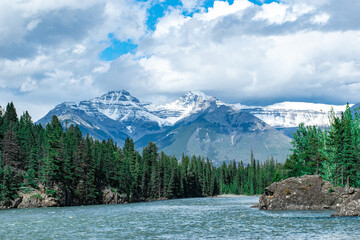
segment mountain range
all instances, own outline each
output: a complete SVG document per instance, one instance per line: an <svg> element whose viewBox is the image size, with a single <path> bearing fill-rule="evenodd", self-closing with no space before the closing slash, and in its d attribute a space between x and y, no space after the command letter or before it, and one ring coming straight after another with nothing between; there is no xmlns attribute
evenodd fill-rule
<svg viewBox="0 0 360 240"><path fill-rule="evenodd" d="M253 150L257 159L263 160L272 156L282 163L286 158L290 148L291 134L301 121L311 125L328 126L328 115L331 105L320 104L289 102L285 102L267 106L248 106L240 104L228 104L220 101L216 98L197 91L188 92L183 96L167 104L159 105L141 101L124 90L121 91L111 91L99 97L78 103L65 102L58 105L36 123L44 125L51 121L52 115L57 115L64 128L71 124L77 124L84 134L88 134L99 139L112 139L122 145L127 137L133 138L135 146L139 150L147 145L149 141L155 142L161 151L179 158L184 153L190 155L198 155L207 157L215 162L228 161L234 159L241 160L245 163L249 162L251 149ZM338 114L345 109L345 106L334 106L334 111Z"/></svg>

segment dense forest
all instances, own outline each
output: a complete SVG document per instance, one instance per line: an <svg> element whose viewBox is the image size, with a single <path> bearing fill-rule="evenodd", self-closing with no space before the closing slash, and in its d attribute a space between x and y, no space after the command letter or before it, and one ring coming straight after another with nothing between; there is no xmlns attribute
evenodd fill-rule
<svg viewBox="0 0 360 240"><path fill-rule="evenodd" d="M347 104L345 111L339 116L335 116L333 111L329 117L330 121L330 127L322 129L318 127L301 124L295 134L292 142L293 148L293 153L287 160L284 166L288 177L299 176L306 174L320 174L324 179L328 180L336 186L347 186L360 187L360 118L357 111L352 111Z"/></svg>
<svg viewBox="0 0 360 240"><path fill-rule="evenodd" d="M169 156L158 150L155 144L151 142L142 150L142 154L135 150L133 140L127 139L123 147L119 146L110 139L101 141L90 136L83 136L78 126L73 125L62 127L57 117L53 116L52 121L44 127L33 123L27 111L19 119L12 101L7 105L5 113L0 115L0 201L8 201L16 198L21 192L29 192L33 189L45 188L45 193L59 200L61 205L98 204L102 202L102 190L106 187L119 194L128 202L132 202L163 198L202 197L226 193L243 194L260 194L271 183L285 176L283 166L271 159L261 163L255 160L253 153L249 153L252 163L245 165L241 162L232 161L228 164L224 163L219 167L215 167L210 160L194 156L190 157L183 155L180 161L173 156Z"/></svg>

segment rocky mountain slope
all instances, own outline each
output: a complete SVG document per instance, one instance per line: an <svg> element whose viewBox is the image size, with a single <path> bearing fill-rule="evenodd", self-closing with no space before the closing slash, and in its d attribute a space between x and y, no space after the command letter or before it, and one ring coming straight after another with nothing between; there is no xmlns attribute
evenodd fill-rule
<svg viewBox="0 0 360 240"><path fill-rule="evenodd" d="M318 125L326 124L325 117L331 106L311 104L304 106L300 103L285 103L277 104L266 107L254 107L237 104L233 105L224 103L201 92L189 92L172 102L162 105L155 105L151 103L141 101L128 92L124 91L112 91L91 100L82 101L78 104L66 102L58 105L37 122L44 125L51 120L52 115L57 115L64 127L76 123L84 133L89 134L99 139L112 139L122 145L127 137L133 138L138 149L142 148L150 141L156 142L160 149L168 154L180 157L182 153L201 155L216 161L229 160L234 159L248 161L251 149L255 152L257 158L262 159L272 156L276 157L279 161L284 161L289 151L291 139L278 130L291 129L297 126L302 121Z"/></svg>
<svg viewBox="0 0 360 240"><path fill-rule="evenodd" d="M163 132L146 136L136 142L136 145L143 147L151 140L156 142L160 149L169 154L173 154L180 157L182 153L191 154L204 155L212 159L230 160L234 159L241 160L248 162L251 150L253 150L259 159L265 159L270 156L274 156L277 159L284 160L289 152L290 144L289 146L290 139L283 134L249 113L236 110L224 105L218 106L214 104L205 110L189 116L177 122L174 126L170 127Z"/></svg>
<svg viewBox="0 0 360 240"><path fill-rule="evenodd" d="M320 127L324 127L329 126L329 115L332 109L338 117L345 109L346 105L334 105L322 104L299 102L282 102L267 106L249 106L238 104L233 105L238 109L252 113L252 114L265 122L271 126L277 129L286 135L292 138L292 135L296 130L299 124L303 122L307 125L315 125Z"/></svg>
<svg viewBox="0 0 360 240"><path fill-rule="evenodd" d="M304 122L308 125L325 126L329 126L329 115L332 108L337 116L338 115L345 110L346 105L334 105L322 104L299 102L282 102L271 105L262 107L241 105L242 104L235 104L234 106L241 110L250 112L271 126L278 128L286 128L297 127L300 123Z"/></svg>

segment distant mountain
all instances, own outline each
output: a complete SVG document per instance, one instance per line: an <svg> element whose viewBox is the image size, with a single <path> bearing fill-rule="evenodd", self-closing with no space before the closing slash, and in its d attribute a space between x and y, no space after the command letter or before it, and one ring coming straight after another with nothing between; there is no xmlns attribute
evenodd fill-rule
<svg viewBox="0 0 360 240"><path fill-rule="evenodd" d="M360 113L360 103L358 103L356 104L351 106L351 110L355 113L355 112Z"/></svg>
<svg viewBox="0 0 360 240"><path fill-rule="evenodd" d="M64 127L71 124L77 124L84 134L89 134L99 139L112 139L122 145L127 137L134 138L135 146L139 149L147 145L149 141L155 142L160 149L168 154L180 157L182 153L200 155L218 161L236 159L248 162L251 149L255 152L257 158L262 159L272 156L276 157L279 161L284 161L289 151L291 139L282 133L290 132L302 121L318 125L326 124L325 117L331 106L312 104L308 105L301 103L282 103L264 107L254 107L237 104L233 105L224 103L201 92L189 92L172 102L162 105L156 105L146 102L142 102L128 92L124 91L111 91L99 97L86 101L82 101L78 104L65 102L58 105L36 123L44 124L50 122L53 115L57 115Z"/></svg>
<svg viewBox="0 0 360 240"><path fill-rule="evenodd" d="M220 105L214 104L203 110L182 119L173 126L160 133L145 136L136 142L136 146L143 147L150 141L155 141L160 149L166 153L179 156L183 153L188 154L203 155L215 160L230 160L234 159L241 160L248 162L251 149L256 153L256 157L263 160L270 156L273 156L280 161L284 161L289 152L291 139L253 115L249 113L237 110L225 105Z"/></svg>
<svg viewBox="0 0 360 240"><path fill-rule="evenodd" d="M3 116L5 112L5 111L0 105L0 116Z"/></svg>
<svg viewBox="0 0 360 240"><path fill-rule="evenodd" d="M335 113L338 117L345 109L346 105L334 105L322 104L299 102L282 102L267 106L249 106L238 104L233 105L238 109L251 113L265 122L271 126L281 131L286 135L291 137L293 132L295 132L299 124L303 122L307 125L315 125L320 127L324 127L329 126L329 115L332 108Z"/></svg>

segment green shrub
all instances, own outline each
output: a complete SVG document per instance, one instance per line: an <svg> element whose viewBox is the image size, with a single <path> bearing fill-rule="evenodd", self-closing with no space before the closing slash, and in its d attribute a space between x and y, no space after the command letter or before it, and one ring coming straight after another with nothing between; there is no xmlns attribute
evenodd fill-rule
<svg viewBox="0 0 360 240"><path fill-rule="evenodd" d="M34 189L32 187L22 186L23 187L19 187L19 191L25 194L30 194Z"/></svg>
<svg viewBox="0 0 360 240"><path fill-rule="evenodd" d="M50 189L46 189L45 193L50 196L54 197L58 199L61 198L57 195L59 194L54 190Z"/></svg>
<svg viewBox="0 0 360 240"><path fill-rule="evenodd" d="M43 200L43 197L41 195L37 193L38 194L31 195L30 198L32 199L36 199L34 198L41 200Z"/></svg>
<svg viewBox="0 0 360 240"><path fill-rule="evenodd" d="M332 193L336 191L332 188L332 187L329 189L329 193Z"/></svg>

